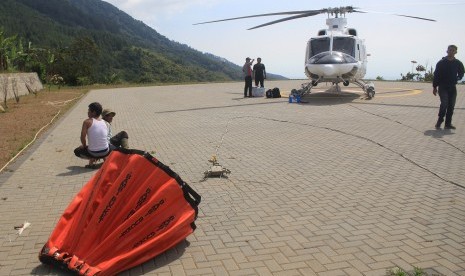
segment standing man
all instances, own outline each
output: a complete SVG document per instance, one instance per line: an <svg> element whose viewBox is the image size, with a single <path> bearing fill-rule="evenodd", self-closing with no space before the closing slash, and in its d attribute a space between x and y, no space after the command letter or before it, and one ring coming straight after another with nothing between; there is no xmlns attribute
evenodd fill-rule
<svg viewBox="0 0 465 276"><path fill-rule="evenodd" d="M245 80L244 94L244 98L245 97L252 97L252 66L254 59L251 60L248 56L245 63L242 69ZM247 95L247 90L248 92L248 96Z"/></svg>
<svg viewBox="0 0 465 276"><path fill-rule="evenodd" d="M454 57L457 52L457 46L453 45L449 45L447 49L447 56L441 59L437 64L434 72L433 89L433 94L436 96L439 92L440 101L440 105L437 123L436 122L435 128L440 130L440 128L445 116L445 129L456 129L456 127L452 125L452 117L456 101L457 92L456 87L457 81L463 78L464 74L464 64Z"/></svg>
<svg viewBox="0 0 465 276"><path fill-rule="evenodd" d="M261 63L261 58L259 57L257 58L257 62L253 67L253 69L255 81L255 87L256 85L257 87L260 82L260 87L264 88L264 79L266 79L266 72L264 64Z"/></svg>

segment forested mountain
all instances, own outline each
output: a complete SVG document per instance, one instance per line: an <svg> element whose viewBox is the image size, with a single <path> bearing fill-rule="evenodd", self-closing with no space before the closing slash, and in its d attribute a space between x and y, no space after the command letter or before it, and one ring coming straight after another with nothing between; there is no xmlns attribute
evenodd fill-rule
<svg viewBox="0 0 465 276"><path fill-rule="evenodd" d="M6 49L4 40L14 35L21 45L10 45L10 52L14 53L10 58L17 67L37 71L44 80L53 75L61 75L68 84L82 84L100 82L113 82L117 80L127 82L188 82L242 80L241 67L222 58L195 50L186 45L175 42L161 35L140 21L136 20L110 4L100 0L0 0L0 45L0 59L2 50ZM26 62L36 59L33 65L25 66Z"/></svg>

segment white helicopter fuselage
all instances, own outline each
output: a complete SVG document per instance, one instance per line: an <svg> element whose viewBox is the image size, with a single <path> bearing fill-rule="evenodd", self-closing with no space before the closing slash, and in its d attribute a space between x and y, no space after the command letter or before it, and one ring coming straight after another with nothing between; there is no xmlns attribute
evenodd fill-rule
<svg viewBox="0 0 465 276"><path fill-rule="evenodd" d="M366 75L367 55L364 40L359 38L355 29L347 28L347 22L346 18L328 18L326 22L329 28L326 30L320 30L317 36L310 39L307 44L305 60L305 75L315 83L322 82L330 82L337 83L342 82L347 85L350 82L360 80Z"/></svg>

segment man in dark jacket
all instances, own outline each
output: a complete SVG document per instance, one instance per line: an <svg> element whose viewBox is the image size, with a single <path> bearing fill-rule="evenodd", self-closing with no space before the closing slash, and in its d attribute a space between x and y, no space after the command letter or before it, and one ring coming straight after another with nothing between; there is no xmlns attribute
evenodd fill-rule
<svg viewBox="0 0 465 276"><path fill-rule="evenodd" d="M264 79L266 79L266 73L265 66L262 62L261 64L261 57L257 58L257 63L253 66L253 70L255 81L255 86L258 86L260 83L260 87L264 87Z"/></svg>
<svg viewBox="0 0 465 276"><path fill-rule="evenodd" d="M441 102L437 122L435 126L436 130L440 128L445 116L445 129L456 129L456 127L452 125L452 117L456 101L457 92L456 87L457 81L463 78L464 74L464 64L454 57L457 52L457 46L453 45L449 45L447 49L447 56L441 59L437 64L434 72L433 89L433 94L436 96L439 92L440 102Z"/></svg>

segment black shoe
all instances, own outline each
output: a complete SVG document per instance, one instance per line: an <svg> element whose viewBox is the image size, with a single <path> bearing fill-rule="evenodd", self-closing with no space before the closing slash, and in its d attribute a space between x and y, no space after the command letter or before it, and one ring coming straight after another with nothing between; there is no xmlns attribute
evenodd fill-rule
<svg viewBox="0 0 465 276"><path fill-rule="evenodd" d="M436 129L440 129L441 127L441 125L443 121L439 120L438 120L435 126Z"/></svg>
<svg viewBox="0 0 465 276"><path fill-rule="evenodd" d="M451 129L455 130L457 128L455 126L451 125L447 125L443 128L447 129Z"/></svg>

